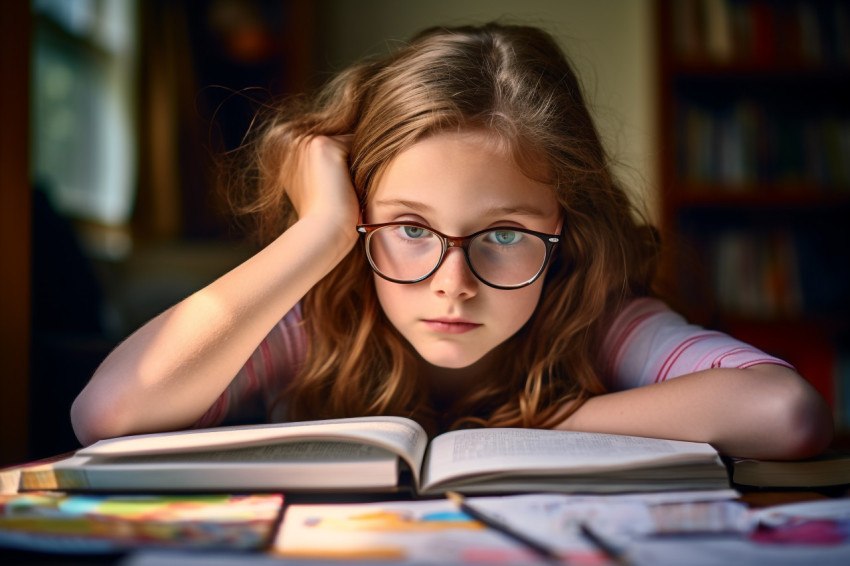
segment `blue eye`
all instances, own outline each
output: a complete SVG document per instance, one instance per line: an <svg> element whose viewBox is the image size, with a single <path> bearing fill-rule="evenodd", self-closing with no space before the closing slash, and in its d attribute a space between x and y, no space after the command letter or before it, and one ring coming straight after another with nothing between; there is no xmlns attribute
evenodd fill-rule
<svg viewBox="0 0 850 566"><path fill-rule="evenodd" d="M428 235L428 232L424 229L420 227L412 226L403 226L402 229L405 236L412 239L417 239Z"/></svg>
<svg viewBox="0 0 850 566"><path fill-rule="evenodd" d="M500 245L511 245L516 244L523 239L522 233L514 231L504 230L497 230L492 232L488 235L488 239Z"/></svg>

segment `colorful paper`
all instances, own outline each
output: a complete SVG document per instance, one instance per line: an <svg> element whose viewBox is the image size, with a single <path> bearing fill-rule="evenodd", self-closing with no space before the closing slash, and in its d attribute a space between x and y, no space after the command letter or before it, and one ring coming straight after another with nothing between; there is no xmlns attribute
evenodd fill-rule
<svg viewBox="0 0 850 566"><path fill-rule="evenodd" d="M0 547L43 551L96 553L118 551L130 548L147 547L221 549L259 549L265 547L273 533L283 504L283 496L278 494L264 495L72 495L50 492L34 492L0 496Z"/></svg>

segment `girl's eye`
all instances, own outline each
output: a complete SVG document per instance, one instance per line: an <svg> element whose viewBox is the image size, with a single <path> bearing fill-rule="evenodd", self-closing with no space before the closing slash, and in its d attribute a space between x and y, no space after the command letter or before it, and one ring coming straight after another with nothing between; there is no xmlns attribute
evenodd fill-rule
<svg viewBox="0 0 850 566"><path fill-rule="evenodd" d="M412 226L402 226L401 228L404 236L411 239L416 239L429 236L429 233L428 231L420 227Z"/></svg>
<svg viewBox="0 0 850 566"><path fill-rule="evenodd" d="M514 231L502 230L498 230L490 233L488 239L498 244L505 245L517 244L523 237L522 233Z"/></svg>

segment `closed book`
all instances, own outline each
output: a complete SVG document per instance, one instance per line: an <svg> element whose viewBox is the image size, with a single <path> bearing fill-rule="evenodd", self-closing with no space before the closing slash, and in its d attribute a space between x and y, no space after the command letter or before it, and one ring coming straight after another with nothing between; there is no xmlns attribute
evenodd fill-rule
<svg viewBox="0 0 850 566"><path fill-rule="evenodd" d="M809 459L785 461L777 461L750 459L733 459L731 465L732 469L731 476L733 484L743 486L765 488L799 488L850 485L850 453L834 450L828 450L820 455Z"/></svg>

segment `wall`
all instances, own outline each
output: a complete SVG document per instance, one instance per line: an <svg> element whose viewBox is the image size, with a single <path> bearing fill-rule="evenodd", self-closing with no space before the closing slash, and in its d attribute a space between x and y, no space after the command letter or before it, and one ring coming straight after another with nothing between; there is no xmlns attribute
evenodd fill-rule
<svg viewBox="0 0 850 566"><path fill-rule="evenodd" d="M653 1L646 0L434 0L427 2L410 2L394 0L323 0L319 13L324 43L323 62L333 69L340 69L361 56L383 51L395 41L406 39L427 26L478 23L496 19L541 26L554 34L566 50L584 81L587 94L601 132L609 151L618 162L617 172L636 197L646 203L651 217L657 219L657 207L653 189L656 185L654 145L654 90L655 74L653 46Z"/></svg>
<svg viewBox="0 0 850 566"><path fill-rule="evenodd" d="M30 16L28 6L22 2L1 2L0 7L0 76L3 83L12 87L0 89L0 204L0 357L3 361L3 370L0 374L0 466L22 461L27 457L27 437L30 307L30 190L28 174L28 107L27 90L18 85L29 83L28 50L30 38Z"/></svg>

